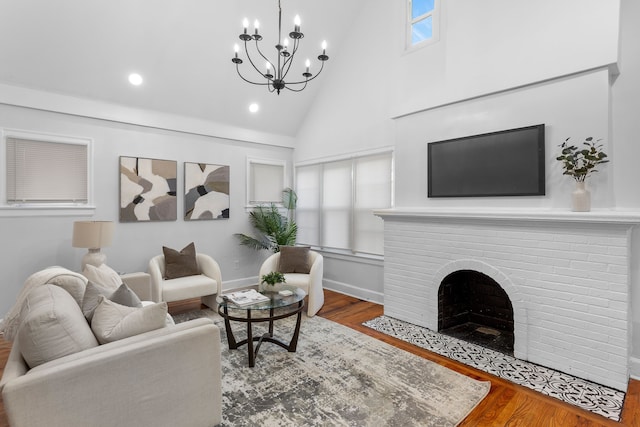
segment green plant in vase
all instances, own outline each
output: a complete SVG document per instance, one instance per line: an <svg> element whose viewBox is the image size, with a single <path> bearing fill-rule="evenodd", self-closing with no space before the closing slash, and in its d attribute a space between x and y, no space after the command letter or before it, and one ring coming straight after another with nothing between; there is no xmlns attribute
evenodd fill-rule
<svg viewBox="0 0 640 427"><path fill-rule="evenodd" d="M590 211L590 192L585 187L585 180L591 174L598 171L596 167L601 164L609 162L607 155L603 150L603 146L600 139L594 141L592 137L587 137L583 143L581 148L575 145L569 143L570 138L568 138L560 145L561 153L556 159L562 163L563 170L563 175L567 175L573 177L577 184L577 188L572 194L572 205L574 211Z"/></svg>
<svg viewBox="0 0 640 427"><path fill-rule="evenodd" d="M261 279L261 288L263 284L270 285L271 289L265 289L268 290L274 290L276 284L282 283L286 282L284 274L280 272L274 271L276 272L271 272L262 276ZM261 289L265 290L264 288Z"/></svg>

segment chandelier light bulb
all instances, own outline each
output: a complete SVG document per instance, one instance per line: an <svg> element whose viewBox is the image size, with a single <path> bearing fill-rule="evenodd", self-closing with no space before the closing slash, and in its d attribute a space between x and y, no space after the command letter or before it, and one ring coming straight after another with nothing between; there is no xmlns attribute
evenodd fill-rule
<svg viewBox="0 0 640 427"><path fill-rule="evenodd" d="M256 19L254 22L255 35L256 34L258 34L259 28L259 21Z"/></svg>
<svg viewBox="0 0 640 427"><path fill-rule="evenodd" d="M283 42L283 46L285 50L288 48L288 43L289 45L288 39L284 39Z"/></svg>
<svg viewBox="0 0 640 427"><path fill-rule="evenodd" d="M306 68L306 72L309 73L310 69L310 64L311 64L309 59L307 59L305 63Z"/></svg>
<svg viewBox="0 0 640 427"><path fill-rule="evenodd" d="M326 52L327 44L326 40L322 42L321 46L323 50L323 54L327 53Z"/></svg>
<svg viewBox="0 0 640 427"><path fill-rule="evenodd" d="M246 34L248 29L249 23L248 19L246 18L243 19L243 23L244 33Z"/></svg>
<svg viewBox="0 0 640 427"><path fill-rule="evenodd" d="M299 32L300 32L300 28L301 24L300 16L298 15L297 14L294 18L294 31Z"/></svg>

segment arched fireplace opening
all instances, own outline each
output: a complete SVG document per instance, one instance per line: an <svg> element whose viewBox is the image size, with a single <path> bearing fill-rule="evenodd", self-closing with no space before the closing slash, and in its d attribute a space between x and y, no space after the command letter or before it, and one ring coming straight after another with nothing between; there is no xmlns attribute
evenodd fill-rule
<svg viewBox="0 0 640 427"><path fill-rule="evenodd" d="M513 310L511 302L507 294L497 282L490 277L480 272L469 270L460 270L445 277L440 285L438 293L438 331L444 334L465 340L506 354L513 355L514 341L514 331Z"/></svg>

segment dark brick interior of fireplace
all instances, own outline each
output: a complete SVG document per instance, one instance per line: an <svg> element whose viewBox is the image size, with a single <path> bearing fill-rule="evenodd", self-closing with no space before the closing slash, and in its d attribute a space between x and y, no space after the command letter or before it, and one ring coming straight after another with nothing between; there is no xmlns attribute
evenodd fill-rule
<svg viewBox="0 0 640 427"><path fill-rule="evenodd" d="M514 332L513 323L513 310L511 302L505 291L490 277L482 273L469 270L461 270L448 275L441 283L438 294L438 332L451 336L507 354L513 355Z"/></svg>

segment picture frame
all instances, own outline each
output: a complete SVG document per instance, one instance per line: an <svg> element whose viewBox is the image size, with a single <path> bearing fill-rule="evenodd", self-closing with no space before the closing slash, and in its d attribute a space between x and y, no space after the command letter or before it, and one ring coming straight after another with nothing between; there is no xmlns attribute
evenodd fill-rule
<svg viewBox="0 0 640 427"><path fill-rule="evenodd" d="M184 167L184 221L228 219L230 210L230 167L225 165L185 162Z"/></svg>
<svg viewBox="0 0 640 427"><path fill-rule="evenodd" d="M120 201L119 218L120 222L177 221L177 161L137 157L120 156L119 160L120 182Z"/></svg>

